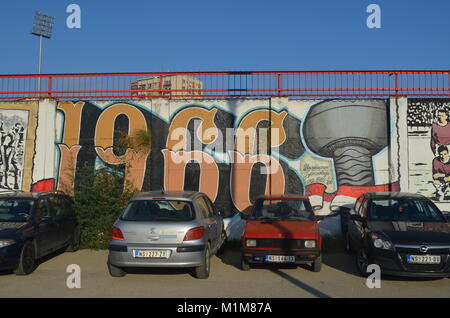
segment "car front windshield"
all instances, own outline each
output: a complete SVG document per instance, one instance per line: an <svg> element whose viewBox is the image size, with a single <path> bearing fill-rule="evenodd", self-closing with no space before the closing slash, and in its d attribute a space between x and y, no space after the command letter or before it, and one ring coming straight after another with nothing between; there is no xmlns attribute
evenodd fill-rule
<svg viewBox="0 0 450 318"><path fill-rule="evenodd" d="M255 219L262 220L266 219L269 220L290 220L311 221L315 220L313 211L311 206L308 201L300 199L258 199L255 204L255 208L251 216L251 219Z"/></svg>
<svg viewBox="0 0 450 318"><path fill-rule="evenodd" d="M191 202L175 200L136 200L130 202L126 208L121 218L122 220L129 221L185 221L192 220L195 215L192 207Z"/></svg>
<svg viewBox="0 0 450 318"><path fill-rule="evenodd" d="M32 208L34 204L34 200L20 199L0 199L0 222L27 222L31 216Z"/></svg>
<svg viewBox="0 0 450 318"><path fill-rule="evenodd" d="M427 200L421 199L394 199L391 198L387 199L376 199L372 200L369 210L369 219L375 221L400 221L423 222L445 222L443 215L433 203Z"/></svg>

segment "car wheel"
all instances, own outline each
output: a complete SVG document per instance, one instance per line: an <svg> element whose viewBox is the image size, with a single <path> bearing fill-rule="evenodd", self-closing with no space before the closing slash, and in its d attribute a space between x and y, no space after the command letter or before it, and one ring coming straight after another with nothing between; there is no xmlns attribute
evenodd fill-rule
<svg viewBox="0 0 450 318"><path fill-rule="evenodd" d="M242 254L241 261L241 269L244 271L249 271L250 269L250 265L246 259L245 259L243 255Z"/></svg>
<svg viewBox="0 0 450 318"><path fill-rule="evenodd" d="M13 271L17 275L27 275L32 273L36 268L36 257L35 250L34 246L32 242L27 242L23 247L21 253L18 267Z"/></svg>
<svg viewBox="0 0 450 318"><path fill-rule="evenodd" d="M120 267L119 267L112 265L108 260L107 264L109 272L112 277L122 277L126 275L126 272Z"/></svg>
<svg viewBox="0 0 450 318"><path fill-rule="evenodd" d="M209 243L206 247L204 255L204 259L202 265L198 267L195 268L195 277L199 279L206 279L209 277L210 271L210 246Z"/></svg>
<svg viewBox="0 0 450 318"><path fill-rule="evenodd" d="M363 277L367 277L368 275L367 270L369 263L369 259L368 254L366 249L362 247L362 248L359 249L356 256L356 265L359 272Z"/></svg>
<svg viewBox="0 0 450 318"><path fill-rule="evenodd" d="M320 272L322 267L322 255L320 255L312 264L312 271L315 272Z"/></svg>
<svg viewBox="0 0 450 318"><path fill-rule="evenodd" d="M74 252L78 250L80 246L80 235L81 235L79 226L78 225L75 229L73 234L71 240L70 244L66 247L66 252Z"/></svg>

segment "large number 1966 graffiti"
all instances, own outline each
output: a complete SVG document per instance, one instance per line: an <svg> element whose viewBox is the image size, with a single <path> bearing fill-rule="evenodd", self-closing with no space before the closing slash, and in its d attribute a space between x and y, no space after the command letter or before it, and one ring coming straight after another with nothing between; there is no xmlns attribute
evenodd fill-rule
<svg viewBox="0 0 450 318"><path fill-rule="evenodd" d="M87 164L95 170L103 167L123 173L125 179L139 189L145 191L163 188L167 190L198 190L206 193L223 211L230 212L246 210L257 195L273 193L291 193L308 195L316 209L332 208L353 200L364 191L396 189L397 183L376 184L373 156L386 149L389 143L389 122L387 116L386 100L353 101L329 100L311 105L305 116L300 116L287 108L274 108L262 101L260 106L243 107L245 112L236 109L230 101L217 101L213 104L207 102L192 104L183 104L179 101L174 102L174 111L163 110L155 111L151 105L117 102L101 107L91 102L59 102L58 109L65 119L57 145L60 156L58 171L58 188L73 188L77 169ZM147 149L135 149L119 147L119 135L124 133L133 136L139 129L151 132L151 147ZM125 163L130 163L129 169L124 169Z"/></svg>

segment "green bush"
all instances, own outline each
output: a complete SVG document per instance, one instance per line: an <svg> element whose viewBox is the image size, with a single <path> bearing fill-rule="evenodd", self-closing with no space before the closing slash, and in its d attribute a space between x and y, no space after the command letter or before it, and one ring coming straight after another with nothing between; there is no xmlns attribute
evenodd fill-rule
<svg viewBox="0 0 450 318"><path fill-rule="evenodd" d="M94 176L93 167L85 167L78 170L76 180L73 198L75 203L75 208L77 212L81 228L81 243L80 248L107 249L112 225L123 210L130 198L137 192L129 186L125 185L122 177L108 172L97 172Z"/></svg>

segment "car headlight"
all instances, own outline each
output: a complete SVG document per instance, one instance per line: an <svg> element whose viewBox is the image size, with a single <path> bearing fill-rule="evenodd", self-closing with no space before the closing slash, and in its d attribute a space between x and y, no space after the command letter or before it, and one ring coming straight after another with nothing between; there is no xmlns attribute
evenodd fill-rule
<svg viewBox="0 0 450 318"><path fill-rule="evenodd" d="M304 242L305 248L316 248L316 241L314 240L305 240Z"/></svg>
<svg viewBox="0 0 450 318"><path fill-rule="evenodd" d="M371 234L371 238L374 246L376 248L388 250L394 250L394 247L390 240L380 235L375 234Z"/></svg>
<svg viewBox="0 0 450 318"><path fill-rule="evenodd" d="M246 245L249 247L256 247L256 240L254 239L249 239L247 240L246 241Z"/></svg>
<svg viewBox="0 0 450 318"><path fill-rule="evenodd" d="M4 240L0 240L0 248L4 247L9 246L16 243L16 241L15 240L5 239Z"/></svg>

